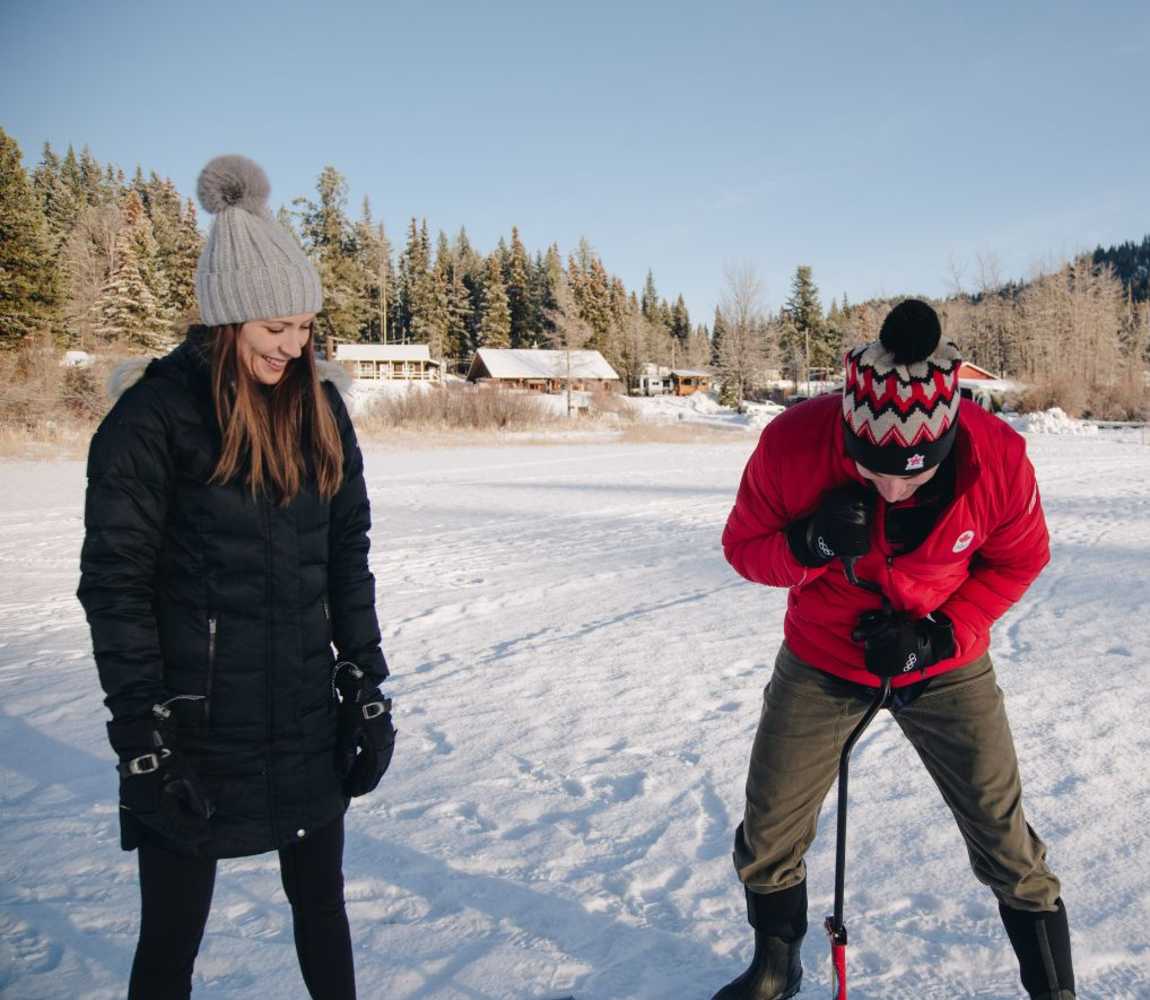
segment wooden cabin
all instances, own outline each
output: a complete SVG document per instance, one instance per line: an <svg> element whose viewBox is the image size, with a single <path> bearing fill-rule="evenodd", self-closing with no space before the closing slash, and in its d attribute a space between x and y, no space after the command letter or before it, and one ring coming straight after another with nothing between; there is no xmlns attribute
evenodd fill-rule
<svg viewBox="0 0 1150 1000"><path fill-rule="evenodd" d="M387 380L441 382L443 367L442 362L431 359L429 346L425 344L341 344L336 345L335 361L342 365L353 378L376 381Z"/></svg>
<svg viewBox="0 0 1150 1000"><path fill-rule="evenodd" d="M671 392L676 396L688 396L701 391L708 391L711 387L713 375L709 372L699 370L675 369L670 374L672 388Z"/></svg>
<svg viewBox="0 0 1150 1000"><path fill-rule="evenodd" d="M618 391L622 385L619 376L597 350L574 350L569 352L560 350L480 348L472 362L467 377L469 381L556 394L566 388L569 373L571 389L579 391Z"/></svg>

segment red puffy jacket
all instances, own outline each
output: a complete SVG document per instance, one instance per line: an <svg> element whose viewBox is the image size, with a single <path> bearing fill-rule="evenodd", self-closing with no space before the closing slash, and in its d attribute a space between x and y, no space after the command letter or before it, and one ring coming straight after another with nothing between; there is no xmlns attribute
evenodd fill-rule
<svg viewBox="0 0 1150 1000"><path fill-rule="evenodd" d="M920 547L895 556L884 535L886 503L877 494L870 551L855 564L858 577L879 583L894 608L917 618L940 609L953 623L957 654L917 673L894 678L896 688L967 664L987 651L991 625L1018 601L1049 560L1049 539L1032 465L1026 455L1024 439L1007 424L969 401L962 401L955 447L956 469L955 496ZM785 530L789 524L814 512L826 491L862 480L844 449L841 397L829 394L794 406L767 425L746 468L721 540L727 560L744 577L754 582L790 588L784 628L785 640L799 658L836 676L874 687L880 681L864 668L863 647L850 638L861 612L881 607L880 597L849 583L839 560L817 568L804 567L791 552Z"/></svg>

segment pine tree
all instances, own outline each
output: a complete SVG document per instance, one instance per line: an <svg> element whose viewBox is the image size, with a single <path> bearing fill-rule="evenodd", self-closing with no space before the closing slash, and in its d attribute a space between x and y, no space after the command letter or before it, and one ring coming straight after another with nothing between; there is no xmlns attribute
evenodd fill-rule
<svg viewBox="0 0 1150 1000"><path fill-rule="evenodd" d="M484 276L486 272L486 261L476 252L471 244L464 227L461 227L454 242L453 251L460 277L467 295L467 346L461 357L472 352L479 346L479 331L483 306Z"/></svg>
<svg viewBox="0 0 1150 1000"><path fill-rule="evenodd" d="M651 323L656 323L660 322L659 311L659 298L652 273L650 269L647 274L641 300L642 315Z"/></svg>
<svg viewBox="0 0 1150 1000"><path fill-rule="evenodd" d="M510 347L511 320L507 294L503 284L499 253L495 252L488 259L483 286L483 300L478 333L478 346L496 348L505 348Z"/></svg>
<svg viewBox="0 0 1150 1000"><path fill-rule="evenodd" d="M84 195L83 180L80 168L79 160L72 145L69 145L61 164L60 174L62 179L69 189L78 206L85 201Z"/></svg>
<svg viewBox="0 0 1150 1000"><path fill-rule="evenodd" d="M0 346L12 347L37 329L49 327L54 317L59 298L59 275L51 248L50 236L41 205L24 170L19 145L0 127Z"/></svg>
<svg viewBox="0 0 1150 1000"><path fill-rule="evenodd" d="M139 350L155 352L167 347L171 339L171 318L164 308L163 297L166 292L166 283L158 295L153 286L157 283L154 239L151 234L151 226L138 195L133 191L124 202L123 223L115 242L114 266L94 306L97 335L110 342L122 341Z"/></svg>
<svg viewBox="0 0 1150 1000"><path fill-rule="evenodd" d="M406 245L399 256L397 286L396 288L398 319L394 333L398 342L406 341L411 325L411 316L415 306L415 293L417 280L426 268L426 262L422 260L417 218L412 217L409 222Z"/></svg>
<svg viewBox="0 0 1150 1000"><path fill-rule="evenodd" d="M689 314L681 293L671 310L670 332L682 345L686 346L691 334L691 326Z"/></svg>
<svg viewBox="0 0 1150 1000"><path fill-rule="evenodd" d="M799 265L792 280L791 291L783 311L786 319L783 329L783 350L797 380L800 376L809 379L811 367L826 367L833 364L827 344L826 330L817 288L813 280L811 266Z"/></svg>
<svg viewBox="0 0 1150 1000"><path fill-rule="evenodd" d="M190 200L185 205L171 180L161 179L153 172L147 181L143 180L142 171L138 169L131 190L141 199L151 223L156 245L156 258L166 283L163 303L165 311L182 325L195 319L195 273L202 242L197 226L194 206Z"/></svg>
<svg viewBox="0 0 1150 1000"><path fill-rule="evenodd" d="M726 326L722 312L718 305L716 306L712 328L711 341L712 349L711 353L710 364L714 366L718 366L721 355L723 338L725 333Z"/></svg>
<svg viewBox="0 0 1150 1000"><path fill-rule="evenodd" d="M366 317L359 339L369 342L387 343L390 339L389 320L393 281L390 245L383 222L376 223L373 218L369 197L365 196L362 205L361 216L355 227L355 241L359 267L363 275Z"/></svg>
<svg viewBox="0 0 1150 1000"><path fill-rule="evenodd" d="M324 291L324 307L317 319L326 334L327 356L333 356L336 339L356 340L366 320L368 304L364 291L366 278L360 266L355 238L346 214L347 182L333 166L325 166L317 180L317 200L297 199L296 204L302 206L300 233L304 247L316 261Z"/></svg>
<svg viewBox="0 0 1150 1000"><path fill-rule="evenodd" d="M39 198L46 222L52 256L58 260L63 245L76 224L80 206L63 173L63 165L47 141L44 145L40 163L34 171L32 177L33 188Z"/></svg>
<svg viewBox="0 0 1150 1000"><path fill-rule="evenodd" d="M531 329L537 332L537 341L548 342L554 332L554 315L558 305L556 290L563 278L563 268L558 246L553 243L548 248L546 255L537 255L532 276L531 317Z"/></svg>
<svg viewBox="0 0 1150 1000"><path fill-rule="evenodd" d="M585 345L588 349L592 349L607 353L611 351L611 342L612 321L609 277L601 261L585 239L581 241L576 253L569 256L568 267L568 283L580 317L589 327L591 334Z"/></svg>
<svg viewBox="0 0 1150 1000"><path fill-rule="evenodd" d="M513 225L512 230L511 245L505 259L504 276L508 297L511 322L511 347L526 346L532 333L531 321L530 280L531 264L517 227Z"/></svg>
<svg viewBox="0 0 1150 1000"><path fill-rule="evenodd" d="M169 287L168 306L175 322L181 326L195 321L198 317L195 283L198 262L203 246L203 238L198 228L196 207L193 199L187 198L177 220L174 240L167 253L166 266L166 275Z"/></svg>
<svg viewBox="0 0 1150 1000"><path fill-rule="evenodd" d="M441 230L438 235L435 262L428 277L429 312L426 327L426 342L433 358L442 359L448 356L450 343L454 338L452 329L453 317L452 282L454 263L449 243L445 234Z"/></svg>
<svg viewBox="0 0 1150 1000"><path fill-rule="evenodd" d="M836 300L833 299L824 327L824 332L819 345L820 353L829 357L827 367L836 368L841 360L844 344L848 329L848 317L845 309L840 309Z"/></svg>
<svg viewBox="0 0 1150 1000"><path fill-rule="evenodd" d="M89 148L85 146L82 151L79 159L78 172L79 189L85 202L91 206L97 206L116 200L117 194L105 180L104 172L93 156ZM109 163L109 170L113 169Z"/></svg>
<svg viewBox="0 0 1150 1000"><path fill-rule="evenodd" d="M450 273L447 291L447 303L448 311L446 355L452 357L460 371L466 367L473 352L473 332L478 325L473 321L471 295L464 279L464 270L457 251L452 251L450 258Z"/></svg>
<svg viewBox="0 0 1150 1000"><path fill-rule="evenodd" d="M158 313L162 320L170 322L175 318L170 305L170 288L165 271L159 243L156 239L153 225L138 194L132 188L124 199L121 208L123 219L123 229L121 235L133 243L135 260L140 273L157 305Z"/></svg>

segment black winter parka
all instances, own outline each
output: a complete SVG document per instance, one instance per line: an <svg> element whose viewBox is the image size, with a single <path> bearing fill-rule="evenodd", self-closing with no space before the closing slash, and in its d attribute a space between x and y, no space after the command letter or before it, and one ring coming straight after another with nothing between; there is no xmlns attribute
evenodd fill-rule
<svg viewBox="0 0 1150 1000"><path fill-rule="evenodd" d="M323 502L311 477L286 507L266 497L254 500L246 483L208 484L222 445L211 393L207 330L194 328L181 346L148 366L143 378L123 394L101 424L90 445L79 597L88 617L105 702L116 719L151 717L156 704L171 709L166 736L197 772L216 808L201 856L226 857L258 853L296 842L342 814L347 804L335 766L336 715L331 673L337 657L355 662L377 683L387 675L375 609L374 580L368 566L370 514L360 453L350 418L336 388L325 380L319 405L331 405L343 443L344 479L332 501ZM133 849L143 833L136 817L121 810L122 845Z"/></svg>

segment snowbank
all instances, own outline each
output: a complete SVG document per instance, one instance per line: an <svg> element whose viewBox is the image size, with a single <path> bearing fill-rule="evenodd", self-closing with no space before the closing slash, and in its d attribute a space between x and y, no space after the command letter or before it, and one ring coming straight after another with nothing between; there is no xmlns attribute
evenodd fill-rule
<svg viewBox="0 0 1150 1000"><path fill-rule="evenodd" d="M1061 408L1055 407L1048 410L1019 415L1015 414L1006 415L1005 419L1017 430L1023 433L1086 436L1095 436L1100 432L1097 425L1068 416Z"/></svg>
<svg viewBox="0 0 1150 1000"><path fill-rule="evenodd" d="M349 410L353 416L365 414L378 400L401 397L408 392L425 392L434 384L429 382L353 379L350 387L344 395Z"/></svg>
<svg viewBox="0 0 1150 1000"><path fill-rule="evenodd" d="M783 411L783 407L772 403L745 403L745 412L741 414L718 403L713 395L706 393L697 393L685 397L665 396L643 397L628 397L627 402L637 413L642 421L657 423L687 422L746 429L759 429Z"/></svg>

